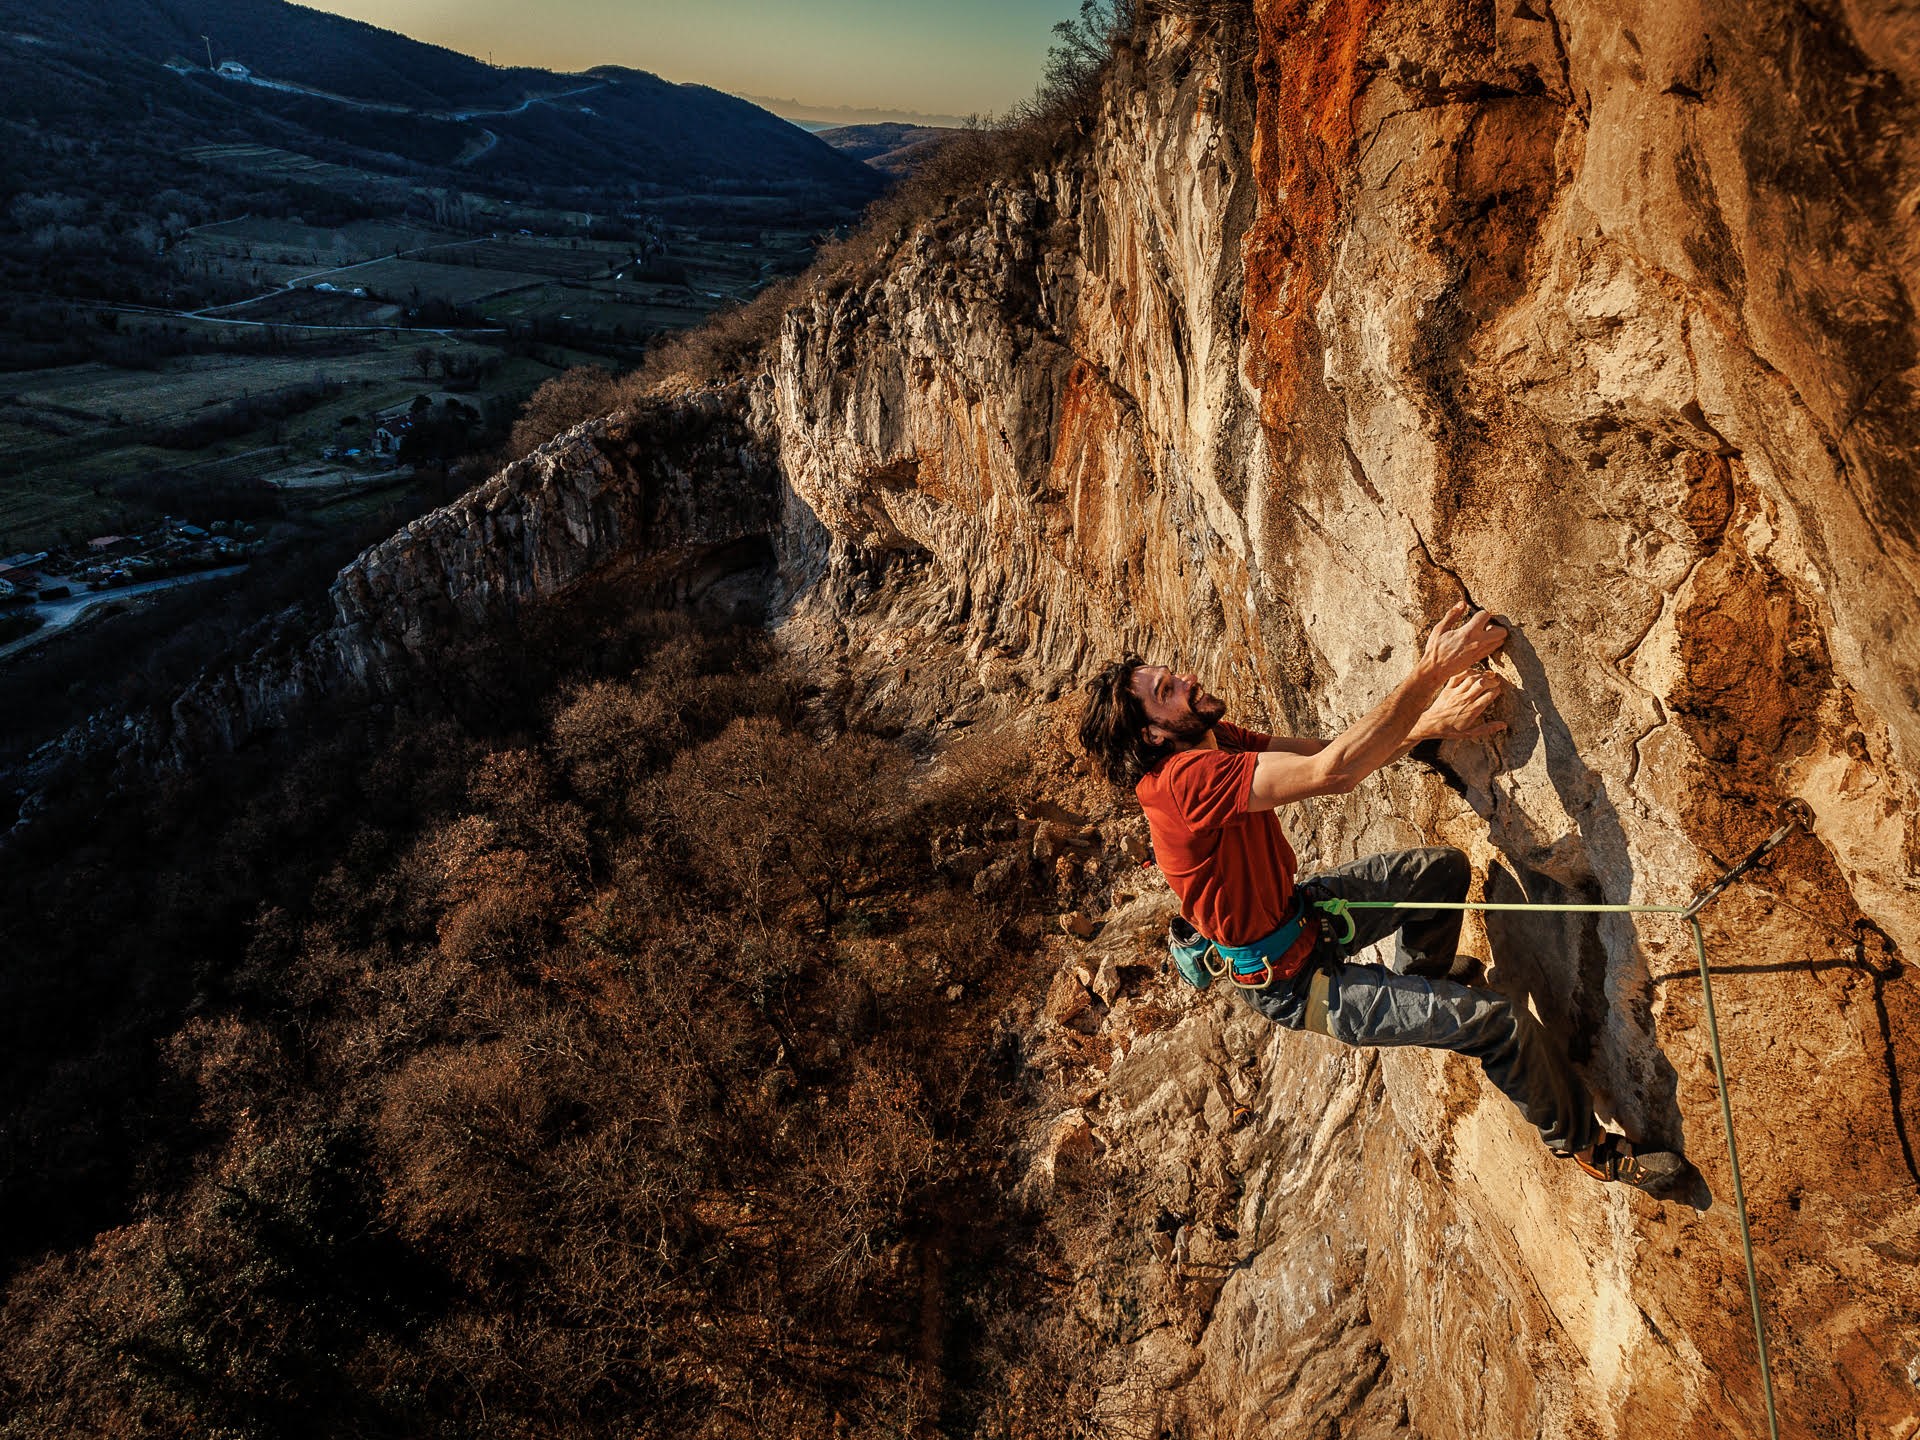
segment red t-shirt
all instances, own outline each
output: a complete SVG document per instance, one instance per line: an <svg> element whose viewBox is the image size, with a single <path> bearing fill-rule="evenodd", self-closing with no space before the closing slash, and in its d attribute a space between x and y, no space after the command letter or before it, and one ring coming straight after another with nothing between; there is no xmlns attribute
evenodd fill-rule
<svg viewBox="0 0 1920 1440"><path fill-rule="evenodd" d="M1272 738L1222 721L1214 729L1220 748L1188 750L1171 755L1139 782L1135 790L1149 822L1156 860L1182 904L1183 913L1201 934L1221 945L1248 945L1277 929L1287 917L1298 863L1274 812L1247 810L1257 756Z"/></svg>

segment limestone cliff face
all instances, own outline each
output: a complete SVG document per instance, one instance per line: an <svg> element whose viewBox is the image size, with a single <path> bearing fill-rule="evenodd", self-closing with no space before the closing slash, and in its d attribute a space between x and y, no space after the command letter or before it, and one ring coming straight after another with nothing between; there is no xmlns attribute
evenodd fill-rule
<svg viewBox="0 0 1920 1440"><path fill-rule="evenodd" d="M1913 1156L1920 1003L1900 958L1920 942L1920 663L1914 311L1920 21L1897 5L1260 3L1249 55L1229 30L1169 18L1113 78L1086 156L899 235L865 278L792 313L752 411L811 521L789 527L789 573L819 582L797 605L796 635L835 630L865 648L869 697L939 711L1060 694L1101 658L1136 648L1198 669L1249 718L1326 734L1388 688L1445 604L1465 595L1512 618L1506 736L1443 755L1447 780L1405 766L1289 825L1310 865L1424 840L1460 844L1488 871L1490 898L1675 903L1764 835L1789 796L1809 801L1818 826L1707 918L1787 1433L1909 1436L1920 1423L1920 1175ZM1192 1221L1184 1276L1105 1241L1085 1251L1078 1305L1113 1347L1108 1403L1217 1434L1764 1434L1727 1165L1690 945L1672 922L1611 916L1489 926L1494 975L1562 1035L1610 1114L1634 1132L1685 1144L1720 1200L1706 1215L1602 1190L1550 1160L1470 1068L1414 1053L1365 1056L1262 1028L1224 999L1144 1034L1115 990L1094 1064L1059 1064L1105 1158L1093 1184ZM1166 901L1150 908L1096 943L1138 956ZM1222 1094L1254 1104L1259 1124L1230 1134ZM958 646L972 674L956 685L937 658ZM914 700L913 672L948 677Z"/></svg>

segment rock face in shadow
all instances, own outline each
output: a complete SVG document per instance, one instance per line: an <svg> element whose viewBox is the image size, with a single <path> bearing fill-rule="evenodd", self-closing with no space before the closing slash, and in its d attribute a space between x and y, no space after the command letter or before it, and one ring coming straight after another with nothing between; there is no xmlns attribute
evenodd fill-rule
<svg viewBox="0 0 1920 1440"><path fill-rule="evenodd" d="M715 391L578 427L358 556L330 587L330 616L318 626L290 613L262 627L274 633L245 662L203 675L162 714L99 717L35 757L38 770L93 751L142 765L187 766L249 744L330 703L365 704L417 684L459 636L510 622L525 607L611 566L639 567L669 593L697 590L732 571L768 564L782 506L778 470L744 429L745 407L738 393Z"/></svg>
<svg viewBox="0 0 1920 1440"><path fill-rule="evenodd" d="M1465 597L1511 618L1502 742L1442 749L1438 775L1408 765L1288 823L1310 865L1429 840L1467 848L1503 898L1676 904L1769 832L1788 797L1808 800L1818 823L1706 916L1783 1411L1804 1434L1905 1434L1916 1422L1920 1002L1902 959L1920 943L1920 658L1912 307L1920 26L1896 6L1261 3L1249 38L1171 18L1114 75L1085 156L912 228L860 275L793 312L752 408L808 518L787 528L788 573L809 579L788 633L824 651L852 642L851 693L933 725L1068 692L1100 659L1138 649L1200 670L1244 718L1314 734L1337 730L1388 689L1446 604ZM1424 1055L1360 1056L1255 1028L1231 1003L1207 1000L1175 1031L1146 1034L1078 1101L1116 1185L1142 1203L1217 1151L1238 1246L1205 1313L1143 1298L1116 1342L1160 1408L1208 1434L1609 1434L1653 1424L1686 1435L1765 1433L1728 1170L1688 934L1666 918L1608 915L1470 927L1470 941L1567 1041L1608 1115L1634 1132L1685 1144L1720 1202L1705 1215L1602 1189L1548 1159L1470 1068ZM1258 1139L1208 1128L1205 1085L1241 1067L1257 1070ZM1160 1081L1122 1082L1148 1052ZM1345 1356L1322 1384L1313 1355Z"/></svg>
<svg viewBox="0 0 1920 1440"><path fill-rule="evenodd" d="M195 688L140 746L157 757L238 741L315 696L396 686L459 625L486 625L606 564L685 565L744 541L772 546L789 645L813 655L836 698L930 728L1056 709L1099 661L1134 649L1198 669L1246 722L1325 735L1356 718L1400 677L1433 619L1462 597L1508 616L1506 731L1286 817L1307 868L1421 842L1467 849L1495 899L1678 904L1770 831L1788 798L1808 801L1817 823L1705 916L1786 1434L1910 1437L1919 1425L1920 999L1904 957L1920 952L1920 535L1911 275L1920 252L1920 21L1897 5L1259 0L1243 30L1225 5L1166 20L1116 66L1083 153L915 224L790 313L759 380L572 433L344 571L325 635ZM1229 997L1187 993L1149 967L1171 899L1129 866L1129 894L1086 940L1061 936L1063 1013L1034 1022L1033 1055L1061 1095L1035 1137L1033 1187L1073 1271L1068 1297L1110 1378L1096 1416L1110 1433L1394 1436L1764 1435L1733 1197L1690 941L1669 918L1616 915L1470 923L1467 945L1565 1041L1610 1119L1688 1150L1718 1201L1703 1214L1597 1185L1549 1158L1472 1065L1423 1053L1361 1053L1267 1027ZM1126 804L1100 830L1119 854Z"/></svg>

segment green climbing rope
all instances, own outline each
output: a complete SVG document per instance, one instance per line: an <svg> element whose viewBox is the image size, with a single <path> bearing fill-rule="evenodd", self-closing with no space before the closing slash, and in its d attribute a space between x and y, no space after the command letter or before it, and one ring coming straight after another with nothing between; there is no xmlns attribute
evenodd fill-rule
<svg viewBox="0 0 1920 1440"><path fill-rule="evenodd" d="M1747 1276L1758 1361L1770 1440L1779 1440L1778 1422L1756 1265L1729 1096L1727 1073L1722 1051L1699 912L1801 825L1812 830L1811 814L1803 802L1791 802L1783 825L1687 905L1662 905L1330 900L1315 901L1316 909L1348 923L1347 939L1352 937L1352 916L1346 912L1355 909L1398 909L1655 914L1675 915L1687 921L1691 929L1698 960L1711 1050L1723 1120Z"/></svg>

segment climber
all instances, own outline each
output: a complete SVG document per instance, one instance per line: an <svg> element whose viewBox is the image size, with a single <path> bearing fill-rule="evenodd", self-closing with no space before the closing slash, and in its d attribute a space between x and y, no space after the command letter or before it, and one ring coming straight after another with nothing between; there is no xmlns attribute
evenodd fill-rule
<svg viewBox="0 0 1920 1440"><path fill-rule="evenodd" d="M1385 909L1348 912L1351 928L1340 932L1320 913L1337 900L1464 901L1471 880L1467 856L1453 848L1426 848L1374 856L1296 881L1296 860L1274 812L1281 805L1346 792L1423 740L1477 739L1505 728L1485 716L1502 689L1499 678L1477 664L1498 649L1508 634L1485 613L1460 604L1433 629L1413 670L1386 699L1332 741L1268 736L1227 722L1224 703L1194 677L1132 657L1108 666L1090 686L1079 737L1109 781L1134 790L1147 816L1157 862L1183 905L1169 943L1219 951L1242 999L1270 1021L1358 1046L1417 1045L1471 1054L1554 1150L1598 1178L1661 1193L1681 1183L1692 1167L1672 1152L1638 1149L1627 1137L1603 1130L1583 1084L1528 1012L1496 991L1449 978L1478 966L1455 956L1463 917L1458 910ZM1398 931L1394 966L1352 963L1348 956Z"/></svg>

